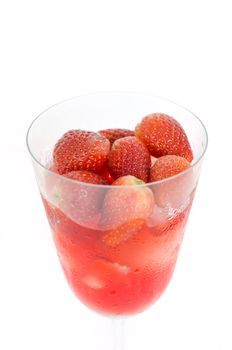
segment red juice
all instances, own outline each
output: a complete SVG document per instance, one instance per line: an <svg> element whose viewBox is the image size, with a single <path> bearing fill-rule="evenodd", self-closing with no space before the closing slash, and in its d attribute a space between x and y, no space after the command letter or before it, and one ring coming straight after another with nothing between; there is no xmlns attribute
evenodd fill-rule
<svg viewBox="0 0 232 350"><path fill-rule="evenodd" d="M99 215L94 216L90 225L82 226L73 221L60 210L43 199L60 262L70 287L79 299L90 308L103 314L120 315L134 314L145 310L159 298L167 286L174 270L191 204L181 212L154 227L145 226L141 228L130 238L115 247L106 246L101 239L104 233L99 227Z"/></svg>

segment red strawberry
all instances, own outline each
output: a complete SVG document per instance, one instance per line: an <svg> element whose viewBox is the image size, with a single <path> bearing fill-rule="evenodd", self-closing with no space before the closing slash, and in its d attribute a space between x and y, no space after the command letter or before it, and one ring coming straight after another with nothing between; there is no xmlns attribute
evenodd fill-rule
<svg viewBox="0 0 232 350"><path fill-rule="evenodd" d="M53 180L53 185L47 191L47 197L48 201L65 213L68 217L76 223L82 225L89 227L94 218L95 215L99 213L100 208L105 190L104 186L94 186L83 184L85 183L101 185L107 185L109 182L97 174L86 171L73 171L63 176L57 176Z"/></svg>
<svg viewBox="0 0 232 350"><path fill-rule="evenodd" d="M104 231L102 237L102 241L108 246L115 247L139 231L145 224L152 211L154 202L153 195L151 190L143 186L144 182L132 176L125 176L118 179L112 184L112 188L107 192L103 203L102 214L100 222L100 226ZM119 187L114 188L114 186L123 186Z"/></svg>
<svg viewBox="0 0 232 350"><path fill-rule="evenodd" d="M168 207L177 208L181 207L188 202L189 195L192 192L194 185L192 170L179 174L184 171L190 167L190 163L184 158L179 156L172 155L168 155L159 158L155 163L151 169L150 174L150 181L156 181L165 179L171 177L175 175L180 174L179 176L172 178L168 179L168 180L155 185L153 187L157 204L162 207Z"/></svg>
<svg viewBox="0 0 232 350"><path fill-rule="evenodd" d="M110 153L109 158L108 165L110 172L115 179L122 176L128 175L132 175L146 182L148 181L149 177L149 172L151 161L149 153L145 145L139 140L133 136L129 136L116 140L113 144Z"/></svg>
<svg viewBox="0 0 232 350"><path fill-rule="evenodd" d="M89 171L85 171L81 170L83 171L73 171L66 174L64 176L68 178L82 182L94 184L104 185L108 185L109 183L107 180L98 174Z"/></svg>
<svg viewBox="0 0 232 350"><path fill-rule="evenodd" d="M93 132L84 131L80 130L71 130L66 133L59 139L54 148L53 154L54 164L60 174L68 173L74 170L87 170L97 172L101 170L105 163L107 159L110 149L110 142L103 136Z"/></svg>
<svg viewBox="0 0 232 350"><path fill-rule="evenodd" d="M179 156L172 155L169 155L161 157L154 163L150 171L150 180L151 182L165 179L166 178L173 176L185 170L190 167L190 163L184 158Z"/></svg>
<svg viewBox="0 0 232 350"><path fill-rule="evenodd" d="M127 175L128 176L123 176L114 181L113 184L115 186L137 186L145 184L143 183L145 182L140 179L136 178L135 176Z"/></svg>
<svg viewBox="0 0 232 350"><path fill-rule="evenodd" d="M108 246L111 247L115 247L119 245L121 243L128 240L130 237L137 233L143 228L145 221L143 218L137 218L139 219L134 219L118 226L115 229L109 230L102 236L102 242Z"/></svg>
<svg viewBox="0 0 232 350"><path fill-rule="evenodd" d="M99 135L100 134L105 137L109 140L111 144L118 139L129 136L134 136L134 131L133 131L126 129L122 129L118 128L116 129L107 129L99 131Z"/></svg>
<svg viewBox="0 0 232 350"><path fill-rule="evenodd" d="M180 124L173 118L165 114L158 113L154 113L144 117L141 122L137 125L135 130L135 134L147 147L151 154L156 157L160 157L166 155L178 155L186 158L190 163L193 159L193 154L188 139L184 130Z"/></svg>

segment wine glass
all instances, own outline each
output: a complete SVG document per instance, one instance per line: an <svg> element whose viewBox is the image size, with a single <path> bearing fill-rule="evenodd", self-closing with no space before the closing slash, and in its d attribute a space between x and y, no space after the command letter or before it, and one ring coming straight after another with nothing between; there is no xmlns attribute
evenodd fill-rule
<svg viewBox="0 0 232 350"><path fill-rule="evenodd" d="M97 93L84 95L61 102L47 109L32 122L27 134L27 144L32 160L39 188L49 222L60 263L69 285L79 300L92 310L112 318L114 331L113 348L118 350L123 348L123 317L139 313L152 306L163 293L172 277L198 181L203 158L207 147L207 133L202 123L192 112L168 100L148 94L130 93ZM96 131L109 128L124 128L133 129L145 115L155 112L163 112L173 117L183 126L191 145L194 157L191 167L179 174L163 180L138 186L114 186L85 183L59 175L53 167L52 156L53 147L59 138L68 130L77 129ZM120 214L115 216L115 208L118 204L118 198L124 198ZM136 215L131 219L132 200ZM101 175L109 176L106 168Z"/></svg>

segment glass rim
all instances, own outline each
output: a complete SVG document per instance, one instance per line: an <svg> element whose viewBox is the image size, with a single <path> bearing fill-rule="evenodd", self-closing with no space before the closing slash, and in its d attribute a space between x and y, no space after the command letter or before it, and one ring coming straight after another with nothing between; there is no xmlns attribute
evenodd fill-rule
<svg viewBox="0 0 232 350"><path fill-rule="evenodd" d="M95 96L100 95L130 95L137 96L135 95L143 96L147 96L151 97L167 102L184 110L191 114L200 124L205 134L205 145L199 157L191 164L189 168L177 174L167 178L160 180L146 183L139 185L124 185L123 188L131 188L136 186L143 187L148 187L157 185L165 183L184 175L191 171L203 158L207 149L208 145L208 134L205 126L199 117L189 109L184 106L169 99L156 95L149 93L134 91L101 91L97 92L86 93L79 95L66 99L60 101L52 105L45 109L35 117L29 126L27 130L26 137L26 144L30 155L35 162L46 171L51 174L57 177L69 182L78 184L83 186L84 185L88 187L106 188L112 188L112 184L108 185L96 184L88 183L77 180L72 179L58 173L56 173L44 165L33 153L30 147L29 136L31 130L36 122L47 112L53 108L73 100L77 100L78 98ZM122 186L118 185L113 185L113 188L122 188Z"/></svg>

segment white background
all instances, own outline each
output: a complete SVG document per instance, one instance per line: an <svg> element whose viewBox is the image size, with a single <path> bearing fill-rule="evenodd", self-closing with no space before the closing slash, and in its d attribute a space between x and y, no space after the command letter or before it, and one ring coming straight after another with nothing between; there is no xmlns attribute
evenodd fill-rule
<svg viewBox="0 0 232 350"><path fill-rule="evenodd" d="M68 288L59 267L25 145L25 135L28 125L37 114L53 103L75 95L102 90L119 90L142 91L164 96L188 107L200 117L207 127L209 135L209 145L198 190L175 274L169 287L161 299L149 311L128 321L126 329L126 349L232 349L231 327L232 323L232 277L231 172L232 64L231 39L232 27L230 1L179 0L173 1L129 1L77 0L55 1L10 0L1 2L0 9L0 189L0 350L21 349L25 350L50 349L110 349L110 322L94 314L81 305Z"/></svg>

